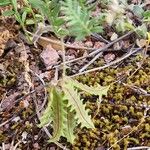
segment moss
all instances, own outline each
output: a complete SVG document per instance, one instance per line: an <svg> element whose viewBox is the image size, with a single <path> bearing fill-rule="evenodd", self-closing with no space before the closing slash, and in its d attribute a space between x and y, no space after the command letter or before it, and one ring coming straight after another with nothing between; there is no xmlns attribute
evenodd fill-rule
<svg viewBox="0 0 150 150"><path fill-rule="evenodd" d="M121 141L117 144L113 146L113 150L126 149L130 146L146 145L150 145L149 134L150 136L150 117L146 118L144 123L141 124L139 129L137 126L140 122L140 120L144 115L144 110L145 110L142 106L150 105L149 97L142 95L138 94L137 92L126 86L124 86L120 83L113 83L121 79L121 81L129 85L134 85L145 90L150 91L150 58L148 57L141 68L137 71L137 62L140 62L142 60L142 56L138 54L132 61L128 62L128 59L121 67L115 68L107 68L103 70L82 76L77 77L78 81L82 82L88 85L94 85L98 84L103 85L107 85L111 84L107 96L103 97L99 110L96 103L96 97L89 95L84 92L83 97L85 99L87 106L91 111L91 114L96 128L94 130L88 129L79 131L75 142L73 148L77 149L77 148L81 149L83 148L96 149L98 145L108 148L131 131L135 131L127 137L126 137ZM136 72L132 77L131 75L135 70ZM96 64L103 63L101 61ZM125 128L122 127L127 127L127 129Z"/></svg>

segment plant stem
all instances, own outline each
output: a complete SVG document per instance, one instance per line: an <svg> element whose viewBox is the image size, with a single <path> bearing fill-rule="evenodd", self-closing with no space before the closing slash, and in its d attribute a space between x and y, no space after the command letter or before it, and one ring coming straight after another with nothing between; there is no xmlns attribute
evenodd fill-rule
<svg viewBox="0 0 150 150"><path fill-rule="evenodd" d="M66 72L65 58L65 47L63 38L61 38L61 43L62 49L63 55L62 53L63 63L63 69L62 78L64 79Z"/></svg>

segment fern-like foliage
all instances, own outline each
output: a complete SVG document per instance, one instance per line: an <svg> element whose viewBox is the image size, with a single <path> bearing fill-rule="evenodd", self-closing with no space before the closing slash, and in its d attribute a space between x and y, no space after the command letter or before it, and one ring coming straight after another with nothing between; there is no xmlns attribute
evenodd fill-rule
<svg viewBox="0 0 150 150"><path fill-rule="evenodd" d="M62 5L61 9L65 16L64 17L67 22L66 26L67 25L69 30L72 35L77 37L77 39L82 39L87 36L92 35L90 34L96 32L98 33L102 32L102 27L98 24L97 20L91 18L90 16L90 12L91 11L87 10L87 7L83 7L83 4L81 8L81 6L77 0L64 0L66 1L62 2Z"/></svg>

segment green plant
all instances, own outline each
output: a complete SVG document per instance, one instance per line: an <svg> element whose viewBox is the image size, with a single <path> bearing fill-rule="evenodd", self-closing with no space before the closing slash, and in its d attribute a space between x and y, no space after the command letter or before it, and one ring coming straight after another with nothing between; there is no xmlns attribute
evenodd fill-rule
<svg viewBox="0 0 150 150"><path fill-rule="evenodd" d="M61 136L66 137L69 142L72 144L75 138L74 131L75 127L79 124L83 127L90 128L94 128L94 125L91 119L91 117L88 113L88 110L85 109L85 105L82 100L80 94L79 90L83 90L88 93L93 95L97 95L100 99L103 95L106 95L108 90L109 86L101 87L90 87L68 77L65 77L64 79L60 81L60 86L52 86L49 90L49 99L47 107L44 112L41 118L40 119L40 123L39 127L42 127L50 123L52 125L53 129L53 136L54 137L50 138L49 142L54 142L58 141Z"/></svg>
<svg viewBox="0 0 150 150"><path fill-rule="evenodd" d="M118 0L110 0L108 4L108 9L107 9L105 14L106 16L106 21L110 26L114 26L117 31L117 32L134 31L140 36L146 38L147 36L147 24L149 24L150 14L149 10L145 11L143 7L145 6L145 3L137 4L131 4L129 5L127 0L122 0L124 1ZM135 18L142 23L140 24L142 25L136 25L136 23L133 18Z"/></svg>
<svg viewBox="0 0 150 150"><path fill-rule="evenodd" d="M75 137L74 132L75 127L80 124L82 128L83 127L90 128L94 128L94 125L88 112L88 110L86 110L80 95L80 90L84 90L86 92L90 94L99 96L99 100L104 95L106 95L109 87L108 86L104 87L90 87L86 85L80 83L70 78L65 76L65 67L64 65L63 77L57 86L52 85L49 89L49 99L47 107L43 113L42 117L40 119L40 123L39 127L42 127L50 123L53 129L53 134L52 138L50 138L49 142L55 142L59 140L61 136L66 137L69 142L73 143ZM97 20L97 18L92 19L91 15L90 6L88 8L85 0L75 1L71 0L60 1L56 0L24 0L24 4L23 11L18 11L17 4L17 0L11 0L10 3L13 7L13 9L5 12L4 11L3 15L14 15L16 19L20 24L26 33L26 28L27 22L32 22L32 20L28 21L27 14L32 14L34 23L37 24L36 15L33 11L33 8L38 10L38 15L41 16L43 23L47 19L53 31L57 36L62 37L66 35L70 35L74 36L78 39L82 39L86 36L88 36L95 32L102 32L102 28L100 24Z"/></svg>
<svg viewBox="0 0 150 150"><path fill-rule="evenodd" d="M70 32L70 34L77 37L77 39L82 39L86 36L92 35L91 34L96 32L97 33L101 33L103 31L102 28L97 20L97 18L91 18L90 15L90 10L86 9L88 8L82 5L82 8L78 1L74 0L76 1L68 0L64 0L66 1L62 2L62 8L61 8L65 16L65 21L67 22L66 24Z"/></svg>
<svg viewBox="0 0 150 150"><path fill-rule="evenodd" d="M10 4L11 3L10 0L1 0L0 5L1 6L6 6Z"/></svg>
<svg viewBox="0 0 150 150"><path fill-rule="evenodd" d="M86 1L84 0L67 0L63 1L55 0L24 0L24 6L22 10L23 11L18 11L17 6L17 0L11 0L7 2L9 3L0 3L2 5L11 4L13 7L13 9L5 12L2 14L6 16L14 15L16 19L20 24L25 32L26 28L26 25L35 24L39 22L43 22L44 24L45 20L47 20L51 26L53 31L56 35L60 37L64 36L69 35L75 36L78 39L82 39L86 36L88 36L96 32L100 33L103 31L102 28L101 23L99 20L100 16L96 18L92 18L91 15L91 11L92 7L87 5ZM26 14L32 14L33 18L28 19ZM33 9L35 9L39 11L35 14L34 15Z"/></svg>
<svg viewBox="0 0 150 150"><path fill-rule="evenodd" d="M13 10L8 10L3 13L4 16L10 16L14 15L15 19L19 22L25 32L25 22L27 14L27 11L24 11L21 15L19 12L17 6L18 8L17 0L10 0L9 3L10 4L11 4L13 8L11 9Z"/></svg>

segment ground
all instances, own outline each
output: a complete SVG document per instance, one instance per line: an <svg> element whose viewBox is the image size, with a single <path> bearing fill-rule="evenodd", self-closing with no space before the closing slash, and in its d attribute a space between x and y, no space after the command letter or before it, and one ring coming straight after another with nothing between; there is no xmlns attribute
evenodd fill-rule
<svg viewBox="0 0 150 150"><path fill-rule="evenodd" d="M61 49L59 44L51 42L46 43L46 40L37 42L37 46L28 42L19 24L12 18L1 17L0 20L0 145L2 149L10 149L13 147L19 149L48 149L52 150L59 149L63 144L63 146L73 150L104 150L108 148L116 150L139 146L150 146L150 100L150 66L149 47L147 47L142 50L136 52L125 59L123 59L111 65L83 75L73 77L84 84L91 86L95 86L99 84L103 86L109 85L110 87L107 96L102 97L102 103L97 103L97 97L82 93L82 97L86 104L87 109L90 109L90 113L96 129L80 129L80 127L75 128L76 138L73 145L69 144L64 138L60 139L61 145L47 143L48 137L44 130L38 127L39 121L38 111L42 110L46 107L47 101L47 94L45 84L49 83L54 77L56 72L52 65L57 66L61 61L61 50L57 54L54 49ZM113 44L113 48L117 51L111 51L111 48L104 52L102 56L88 68L94 68L108 64L115 60L117 60L127 52L126 49L132 46L135 39L134 32L131 35ZM89 50L93 48L100 48L106 46L107 42L101 41L93 37L89 37L82 42L75 42L70 44L72 41L66 45L66 59L70 59L88 55L87 50L83 50L85 47ZM72 75L85 64L90 60L84 60L68 65L67 74ZM54 59L48 57L43 50L48 48L51 49L51 55L53 55ZM47 128L49 129L48 133L52 133L52 128ZM55 37L49 38L57 42ZM61 70L59 70L57 75L61 74ZM48 38L49 35L43 34Z"/></svg>

